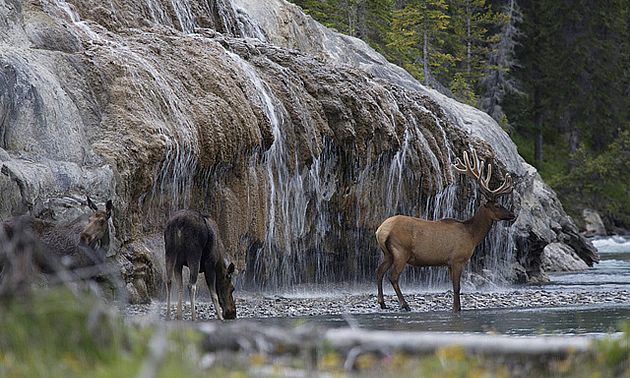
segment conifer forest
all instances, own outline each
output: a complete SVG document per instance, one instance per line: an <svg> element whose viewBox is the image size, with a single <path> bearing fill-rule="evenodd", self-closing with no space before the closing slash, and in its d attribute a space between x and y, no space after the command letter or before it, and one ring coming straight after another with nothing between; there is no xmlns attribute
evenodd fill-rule
<svg viewBox="0 0 630 378"><path fill-rule="evenodd" d="M403 67L427 86L488 113L508 132L519 148L519 152L557 192L566 210L579 222L580 215L573 204L597 209L610 228L630 228L630 0L540 0L292 0L317 21L342 33L362 39L393 63Z"/></svg>

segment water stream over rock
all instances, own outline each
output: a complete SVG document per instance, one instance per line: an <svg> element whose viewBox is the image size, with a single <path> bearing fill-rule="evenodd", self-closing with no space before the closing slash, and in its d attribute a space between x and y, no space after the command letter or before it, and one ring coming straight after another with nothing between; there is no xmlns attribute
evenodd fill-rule
<svg viewBox="0 0 630 378"><path fill-rule="evenodd" d="M451 162L465 150L476 149L484 160L493 164L493 184L509 171L516 181L516 193L504 203L515 207L520 216L514 224L497 223L474 255L465 277L469 282L496 285L511 281L545 279L539 260L545 244L563 242L590 264L597 258L593 246L579 234L550 189L542 181L534 169L522 160L508 137L487 115L426 89L357 40L329 31L305 16L298 8L282 1L178 0L44 0L38 1L0 0L0 81L0 190L0 218L24 212L66 220L81 209L79 201L86 193L102 202L111 198L115 205L111 258L119 262L132 302L148 301L161 290L163 256L162 229L170 214L183 207L210 213L216 219L227 254L238 266L237 287L267 290L339 282L372 282L380 256L374 237L375 228L389 216L400 213L430 219L471 216L481 201L474 184L451 171ZM405 280L438 284L446 281L446 269L407 270ZM280 27L279 18L292 25L290 34Z"/></svg>

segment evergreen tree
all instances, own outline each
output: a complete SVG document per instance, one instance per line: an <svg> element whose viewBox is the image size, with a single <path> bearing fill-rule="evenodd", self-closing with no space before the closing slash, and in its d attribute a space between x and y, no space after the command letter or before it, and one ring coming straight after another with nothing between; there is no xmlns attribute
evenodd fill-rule
<svg viewBox="0 0 630 378"><path fill-rule="evenodd" d="M385 47L387 43L387 36L391 28L392 16L394 4L394 0L364 0L365 15L360 23L362 32L357 36L365 41L377 51L386 56L388 55Z"/></svg>
<svg viewBox="0 0 630 378"><path fill-rule="evenodd" d="M505 128L507 128L507 118L503 110L502 105L506 92L520 94L515 80L511 73L512 68L518 65L514 57L517 40L521 35L517 25L522 22L522 14L516 0L508 0L501 9L504 15L497 42L492 45L486 68L486 74L479 80L479 84L482 89L482 96L478 104L479 108L487 113Z"/></svg>
<svg viewBox="0 0 630 378"><path fill-rule="evenodd" d="M627 128L629 100L624 91L627 85L630 60L628 56L628 0L574 0L565 2L524 0L522 4L524 16L522 27L525 37L517 50L521 67L516 71L523 90L528 95L513 104L511 111L522 134L533 134L535 145L534 159L539 163L543 161L543 135L551 144L566 143L567 154L572 153L586 140L589 148L599 151L614 140L618 128Z"/></svg>
<svg viewBox="0 0 630 378"><path fill-rule="evenodd" d="M522 39L517 52L517 59L521 65L514 70L525 96L510 99L508 116L515 121L517 131L528 139L532 138L534 146L533 161L541 164L543 160L543 126L550 118L550 112L557 104L554 100L554 77L558 74L554 72L559 63L560 56L557 45L558 31L558 25L555 21L559 13L559 3L553 0L522 0L521 4L523 12Z"/></svg>
<svg viewBox="0 0 630 378"><path fill-rule="evenodd" d="M382 54L387 55L385 48L386 44L386 36L390 29L394 0L294 0L293 3L300 6L305 12L323 25L345 34L359 38L365 41Z"/></svg>
<svg viewBox="0 0 630 378"><path fill-rule="evenodd" d="M396 62L424 82L427 86L432 84L433 75L447 72L452 62L452 56L444 52L441 47L446 36L449 23L449 17L447 13L447 6L444 0L413 0L404 2L401 8L394 11L392 26L392 30L389 36L390 42L387 46L391 49Z"/></svg>
<svg viewBox="0 0 630 378"><path fill-rule="evenodd" d="M453 55L456 59L457 64L453 76L451 88L457 99L463 102L473 105L477 103L475 91L479 79L486 70L486 64L490 51L490 44L498 40L498 36L489 30L496 24L503 21L504 15L494 12L485 0L449 0L451 19L452 35L455 40L453 44Z"/></svg>
<svg viewBox="0 0 630 378"><path fill-rule="evenodd" d="M627 127L629 100L624 94L628 78L624 76L630 68L630 58L626 52L629 38L627 27L628 0L583 0L574 2L566 11L566 17L563 27L563 46L568 53L563 65L564 73L571 72L577 73L572 80L568 80L562 103L566 110L562 120L568 132L574 138L570 138L569 153L575 153L583 140L589 140L589 147L598 153L614 141L620 128Z"/></svg>

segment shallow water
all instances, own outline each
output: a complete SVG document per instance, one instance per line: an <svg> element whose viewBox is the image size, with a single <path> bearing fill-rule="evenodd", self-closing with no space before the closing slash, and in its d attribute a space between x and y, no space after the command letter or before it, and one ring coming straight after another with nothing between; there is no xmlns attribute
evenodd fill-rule
<svg viewBox="0 0 630 378"><path fill-rule="evenodd" d="M550 274L550 281L544 285L545 290L566 290L602 291L611 290L630 290L630 237L624 237L617 236L609 238L601 238L593 240L593 243L598 250L600 257L600 263L585 271L579 272L558 273Z"/></svg>
<svg viewBox="0 0 630 378"><path fill-rule="evenodd" d="M630 313L630 305L613 304L594 307L587 306L577 307L518 309L465 310L458 314L447 311L417 312L399 312L345 315L314 316L299 318L292 318L291 321L297 324L304 322L329 328L340 327L356 327L375 330L474 333L492 333L519 336L546 335L550 334L567 335L601 335L621 331L620 319L627 318ZM262 323L270 325L286 325L287 318L270 318L261 320Z"/></svg>
<svg viewBox="0 0 630 378"><path fill-rule="evenodd" d="M476 333L492 333L521 336L556 334L561 335L602 335L621 331L621 321L630 319L630 303L617 303L603 304L599 303L592 305L553 307L501 309L465 310L458 314L447 311L419 311L403 312L397 311L362 314L313 316L298 318L292 318L292 322L306 322L327 327L358 327L367 329L417 331ZM598 239L593 241L600 254L601 262L588 270L582 272L560 273L550 274L550 283L528 287L548 291L581 292L630 291L630 236ZM261 320L263 323L281 325L287 323L287 318L270 318Z"/></svg>

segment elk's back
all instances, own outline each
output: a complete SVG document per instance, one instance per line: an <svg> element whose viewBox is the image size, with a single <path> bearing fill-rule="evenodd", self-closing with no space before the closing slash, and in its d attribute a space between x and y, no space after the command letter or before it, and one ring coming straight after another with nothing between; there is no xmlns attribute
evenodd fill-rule
<svg viewBox="0 0 630 378"><path fill-rule="evenodd" d="M469 236L465 227L460 220L448 218L435 221L431 221L413 217L398 215L387 219L381 224L376 234L379 245L393 255L394 259L403 259L411 266L439 266L450 265L452 261L464 258L463 254L468 255Z"/></svg>

